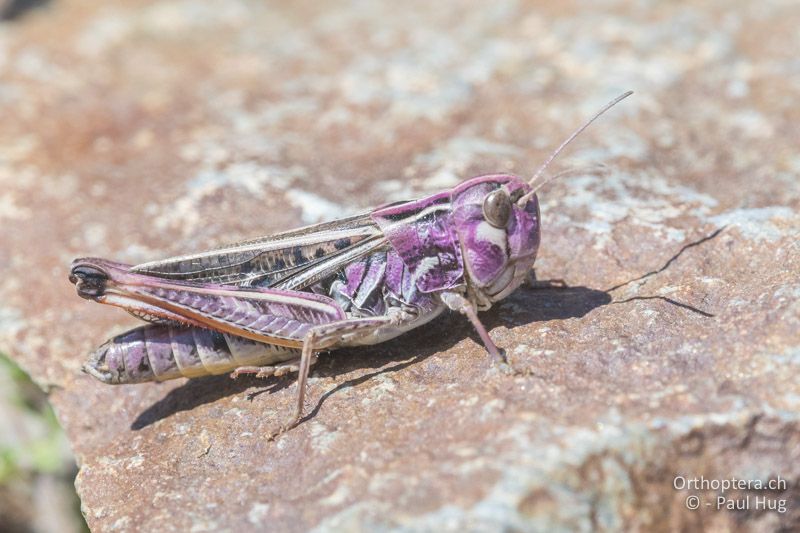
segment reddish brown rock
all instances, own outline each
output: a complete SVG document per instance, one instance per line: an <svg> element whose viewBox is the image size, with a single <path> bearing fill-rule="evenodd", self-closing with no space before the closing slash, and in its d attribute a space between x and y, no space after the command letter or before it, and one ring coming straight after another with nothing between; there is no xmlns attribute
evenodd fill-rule
<svg viewBox="0 0 800 533"><path fill-rule="evenodd" d="M618 3L608 9L527 2L404 5L370 2L325 7L288 2L268 6L247 2L87 2L60 0L0 28L0 346L47 388L82 466L77 485L88 523L94 530L331 530L663 529L740 528L758 530L797 527L800 473L800 278L800 186L800 76L796 56L800 14L793 2L673 4ZM512 378L496 370L462 317L446 315L420 331L378 347L338 351L322 358L311 379L310 419L273 443L262 437L288 417L296 393L291 379L261 381L219 377L152 385L105 387L79 372L88 351L136 319L77 298L66 277L70 259L85 254L138 262L271 232L448 187L469 176L492 171L531 172L575 125L610 98L630 87L638 93L586 133L556 167L604 165L553 184L542 192L543 241L537 268L538 279L563 279L567 287L524 288L483 316L494 337L525 375ZM716 490L675 490L676 478L787 480L786 491L733 490L725 496L786 500L786 510L717 511ZM713 505L692 512L684 503L694 493Z"/></svg>

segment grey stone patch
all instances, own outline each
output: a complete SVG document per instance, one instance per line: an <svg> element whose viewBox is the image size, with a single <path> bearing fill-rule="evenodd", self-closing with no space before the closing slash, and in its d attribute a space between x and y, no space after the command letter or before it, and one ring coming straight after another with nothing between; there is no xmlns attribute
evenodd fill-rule
<svg viewBox="0 0 800 533"><path fill-rule="evenodd" d="M800 232L800 217L791 208L780 206L772 206L761 208L745 208L730 210L709 218L717 225L734 227L740 231L742 235L751 240L775 242L784 238L787 234L786 230L776 225L779 221Z"/></svg>

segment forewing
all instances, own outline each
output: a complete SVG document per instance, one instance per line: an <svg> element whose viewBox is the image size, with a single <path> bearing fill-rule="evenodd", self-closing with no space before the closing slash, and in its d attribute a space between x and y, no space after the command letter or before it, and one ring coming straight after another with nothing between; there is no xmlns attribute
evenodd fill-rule
<svg viewBox="0 0 800 533"><path fill-rule="evenodd" d="M366 239L336 255L327 257L322 260L284 278L273 286L277 288L296 290L303 290L343 269L348 265L362 257L387 248L389 244L384 236L380 235Z"/></svg>
<svg viewBox="0 0 800 533"><path fill-rule="evenodd" d="M173 280L188 280L200 283L266 287L279 285L293 276L314 266L340 256L365 243L380 237L382 233L369 214L366 213L334 221L318 224L257 239L244 241L205 252L190 254L142 264L133 267L132 272Z"/></svg>

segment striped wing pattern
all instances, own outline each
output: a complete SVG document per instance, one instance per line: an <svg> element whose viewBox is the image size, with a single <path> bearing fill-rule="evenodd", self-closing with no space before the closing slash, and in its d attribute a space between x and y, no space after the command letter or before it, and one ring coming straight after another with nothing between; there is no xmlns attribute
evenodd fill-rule
<svg viewBox="0 0 800 533"><path fill-rule="evenodd" d="M235 243L218 249L145 263L132 267L134 272L166 279L243 286L285 286L292 277L310 268L334 260L368 241L373 242L381 237L381 231L367 213L331 222L323 223L262 238ZM299 284L290 284L296 289Z"/></svg>

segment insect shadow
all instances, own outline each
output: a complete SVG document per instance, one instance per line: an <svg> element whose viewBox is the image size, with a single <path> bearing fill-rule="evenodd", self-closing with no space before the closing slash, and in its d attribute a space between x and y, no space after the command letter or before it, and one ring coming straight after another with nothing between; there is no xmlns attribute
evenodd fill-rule
<svg viewBox="0 0 800 533"><path fill-rule="evenodd" d="M379 349L373 346L341 349L321 355L313 370L315 376L330 377L368 368L376 370L343 382L320 396L314 407L300 422L314 418L328 398L342 390L356 386L379 375L398 371L421 362L430 356L448 349L467 337L480 344L480 339L463 316L450 312L408 334L381 344ZM712 317L712 314L685 303L661 296L636 296L622 300L614 300L611 293L627 285L644 280L667 270L684 252L715 238L725 227L684 246L659 268L636 278L603 290L579 286L569 286L560 280L546 280L522 287L481 317L489 330L502 325L513 328L539 322L583 317L595 309L611 304L622 304L637 300L660 300L705 317ZM241 394L254 386L267 385L248 395L250 400L264 393L274 393L294 384L294 375L264 380L245 375L233 381L226 374L192 379L171 391L140 414L131 425L131 430L140 430L176 413L189 410L234 394ZM409 358L409 352L416 354Z"/></svg>
<svg viewBox="0 0 800 533"><path fill-rule="evenodd" d="M323 395L307 418L315 414L325 399L336 392L369 380L380 374L395 372L424 360L433 354L447 350L468 336L476 342L480 340L463 316L450 312L423 326L414 330L413 334L407 334L381 344L379 350L374 346L351 348L342 348L320 356L319 361L312 369L315 376L330 377L366 368L377 370L344 382ZM233 394L240 394L255 386L267 385L248 395L251 400L263 393L274 393L295 383L294 374L285 377L261 379L250 376L241 376L235 380L225 375L195 378L172 390L140 414L131 425L131 430L139 430L176 413L188 410ZM525 311L515 313L514 327L534 322L582 317L592 310L611 301L610 296L603 291L582 287L556 287L536 290L533 296L531 290L519 290L504 301L504 306L509 305ZM487 324L495 325L502 323L501 312L489 311ZM416 354L409 359L409 353Z"/></svg>

